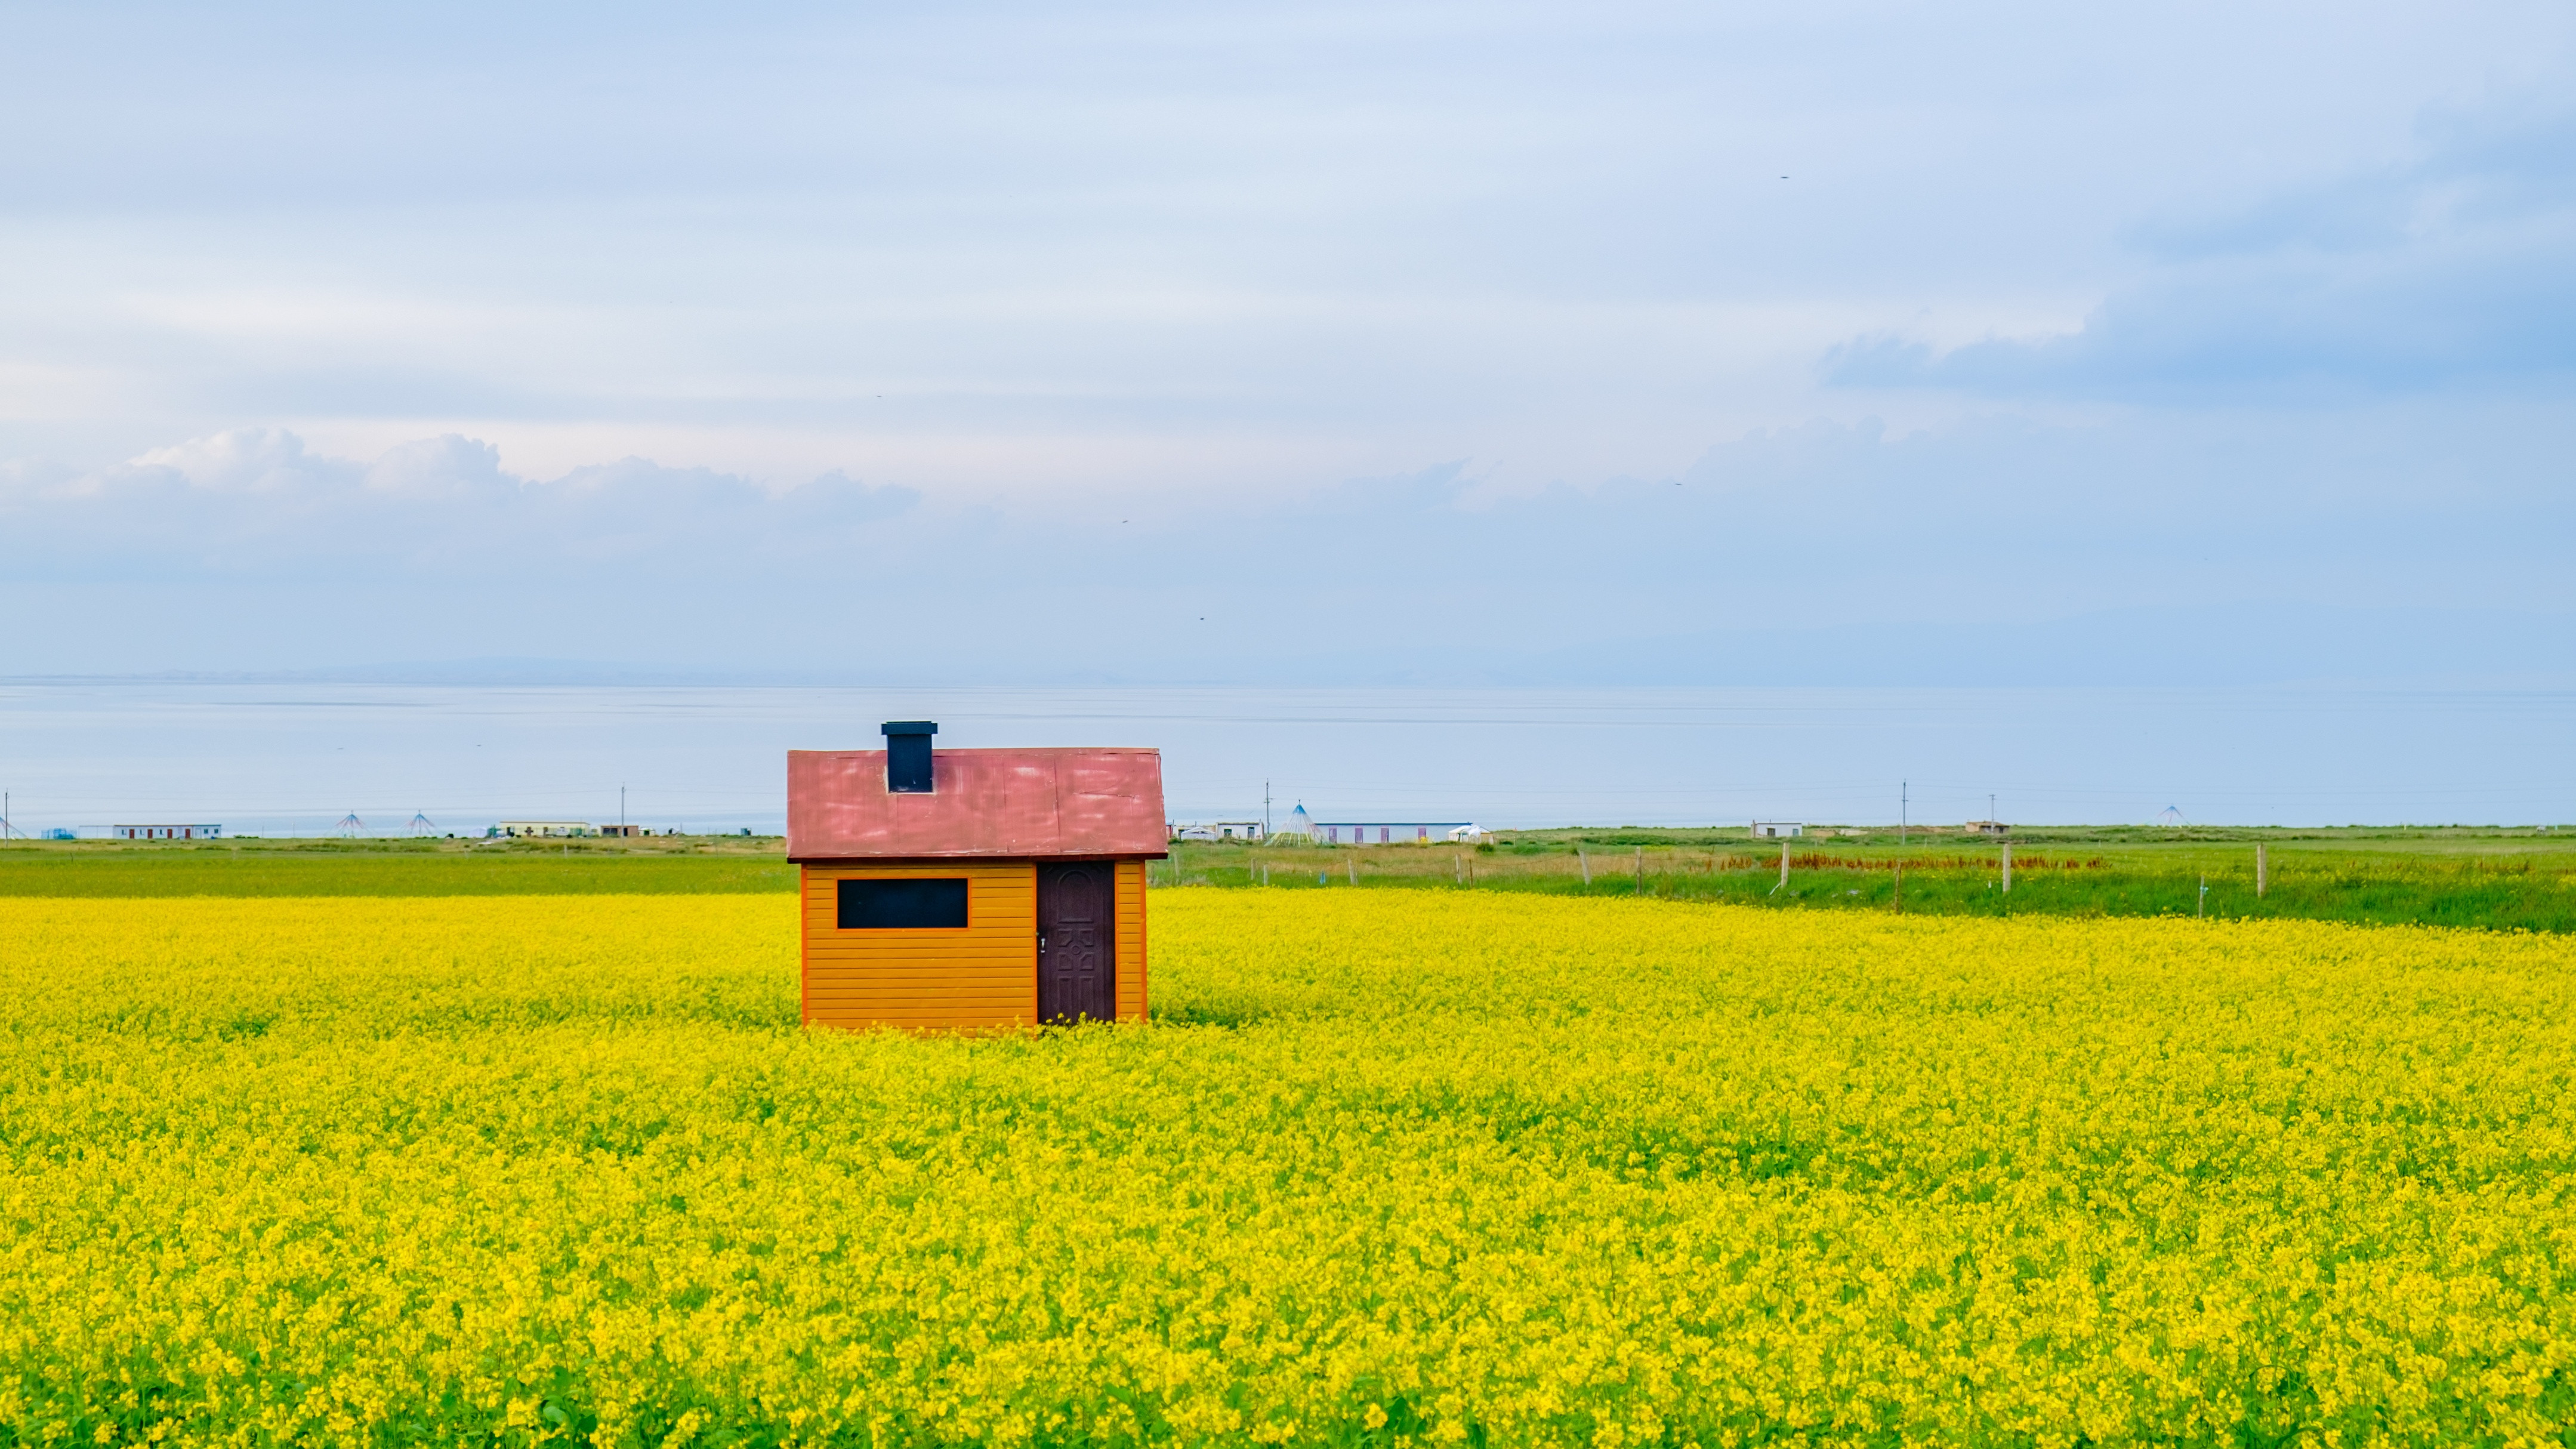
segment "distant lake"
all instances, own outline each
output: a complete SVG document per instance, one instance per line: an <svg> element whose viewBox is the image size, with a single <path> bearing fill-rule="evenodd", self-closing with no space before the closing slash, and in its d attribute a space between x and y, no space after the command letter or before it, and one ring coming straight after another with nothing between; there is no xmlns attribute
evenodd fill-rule
<svg viewBox="0 0 2576 1449"><path fill-rule="evenodd" d="M2427 690L2318 686L2175 689L1505 689L611 687L204 684L158 682L0 684L0 775L18 831L203 820L243 834L326 834L353 812L371 833L402 834L416 815L461 835L507 817L618 819L660 830L783 829L783 753L792 748L877 748L883 719L937 719L940 746L1145 745L1165 751L1169 811L1176 820L1260 817L1265 780L1280 818L1301 801L1320 818L1470 820L1490 826L1741 823L1753 817L1891 823L1907 781L1914 821L1948 824L1988 814L2023 823L2146 821L2169 804L2205 823L2528 823L2576 821L2576 691Z"/></svg>

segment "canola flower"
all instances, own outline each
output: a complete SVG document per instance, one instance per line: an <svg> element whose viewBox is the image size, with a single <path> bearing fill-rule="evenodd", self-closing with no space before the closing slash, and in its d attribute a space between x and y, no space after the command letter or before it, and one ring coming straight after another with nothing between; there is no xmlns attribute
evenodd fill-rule
<svg viewBox="0 0 2576 1449"><path fill-rule="evenodd" d="M1394 1444L2104 1443L2565 1444L2576 1412L2575 946L2561 938L2287 923L1914 919L1457 892L1164 892L1155 899L1156 1025L981 1038L804 1032L795 1024L793 902L764 896L0 902L0 1436L17 1443Z"/></svg>

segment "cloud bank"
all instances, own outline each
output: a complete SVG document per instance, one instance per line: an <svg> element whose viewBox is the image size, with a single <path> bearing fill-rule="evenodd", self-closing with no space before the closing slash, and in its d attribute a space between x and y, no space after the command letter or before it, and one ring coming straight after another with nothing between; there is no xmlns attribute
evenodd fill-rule
<svg viewBox="0 0 2576 1449"><path fill-rule="evenodd" d="M494 445L451 434L404 444L367 463L318 453L291 431L258 429L230 432L146 452L125 465L82 475L22 479L0 495L0 512L47 545L22 577L66 586L180 574L197 582L288 577L314 583L380 576L484 582L607 566L704 568L711 559L752 559L779 565L832 559L869 546L868 526L904 514L921 501L917 491L897 486L867 486L835 473L779 490L704 469L674 469L631 457L539 482L504 471Z"/></svg>
<svg viewBox="0 0 2576 1449"><path fill-rule="evenodd" d="M0 491L0 527L21 545L7 567L30 624L0 643L0 675L293 669L524 657L742 677L855 680L1650 683L2147 683L2324 677L2547 676L2576 672L2567 643L2576 587L2556 557L2576 518L2561 478L2576 422L2399 410L2349 420L2331 449L2307 426L2244 421L2043 426L2012 419L1931 434L1821 425L1724 444L1672 476L1495 495L1465 460L1268 499L1127 497L1008 509L826 475L789 488L632 458L539 481L511 474L489 444L450 435L403 445L369 461L332 457L276 431L215 435L91 474L19 479ZM2437 480L2409 442L2443 421L2456 430Z"/></svg>
<svg viewBox="0 0 2576 1449"><path fill-rule="evenodd" d="M2534 117L2453 113L2426 121L2419 155L2404 163L2289 190L2231 215L2142 229L2137 238L2146 275L2109 295L2075 333L2027 340L1995 339L1942 350L1889 333L1854 340L1827 355L1827 379L1843 386L1953 389L1996 398L2067 396L2135 403L2245 404L2476 388L2563 393L2576 376L2576 111Z"/></svg>

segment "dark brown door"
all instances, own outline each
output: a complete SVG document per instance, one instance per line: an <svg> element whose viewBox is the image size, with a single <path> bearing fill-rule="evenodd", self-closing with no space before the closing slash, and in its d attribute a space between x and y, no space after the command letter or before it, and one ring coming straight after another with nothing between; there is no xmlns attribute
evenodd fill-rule
<svg viewBox="0 0 2576 1449"><path fill-rule="evenodd" d="M1038 1009L1041 1022L1116 1019L1113 870L1109 862L1041 863L1037 869L1037 914L1039 938Z"/></svg>

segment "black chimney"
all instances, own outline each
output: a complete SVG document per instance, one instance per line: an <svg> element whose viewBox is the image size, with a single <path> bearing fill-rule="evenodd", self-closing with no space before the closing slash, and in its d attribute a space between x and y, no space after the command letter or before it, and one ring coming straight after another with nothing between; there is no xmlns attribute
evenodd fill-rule
<svg viewBox="0 0 2576 1449"><path fill-rule="evenodd" d="M937 724L925 721L885 722L882 729L887 741L887 787L890 793L931 793L934 787L931 737L937 733Z"/></svg>

